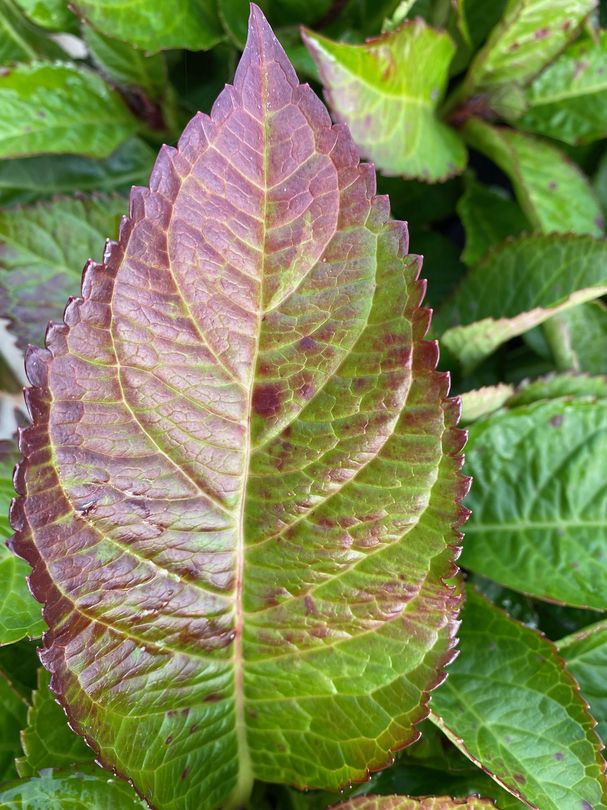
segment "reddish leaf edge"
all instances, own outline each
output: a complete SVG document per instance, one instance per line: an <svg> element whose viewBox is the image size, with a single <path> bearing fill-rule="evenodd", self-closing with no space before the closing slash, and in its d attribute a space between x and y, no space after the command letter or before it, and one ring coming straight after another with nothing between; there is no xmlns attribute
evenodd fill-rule
<svg viewBox="0 0 607 810"><path fill-rule="evenodd" d="M146 216L146 202L161 186L165 194L170 193L163 183L166 179L165 168L171 165L173 156L186 147L188 133L198 120L212 118L213 110L209 115L198 112L185 128L175 148L164 144L159 150L147 187L133 185L129 197L129 214L122 218L117 241L107 239L101 264L89 259L82 270L81 296L68 298L61 323L49 322L45 337L45 348L28 345L25 356L25 371L31 386L23 388L25 402L32 424L19 430L19 448L22 460L15 467L13 482L17 496L11 504L10 519L14 534L7 544L14 553L30 564L33 572L26 578L33 597L43 605L42 615L49 628L42 636L43 647L38 651L41 662L51 675L50 688L66 715L69 727L82 738L95 755L97 764L130 784L138 795L152 807L149 798L139 791L130 777L104 758L98 745L82 728L64 698L64 685L49 656L51 649L61 644L61 605L65 598L58 591L34 542L32 531L25 514L25 477L31 457L49 444L49 408L48 369L53 358L63 353L70 326L78 322L80 306L92 297L108 300L111 296L117 271L134 225ZM443 458L449 458L452 464L449 486L453 520L449 523L452 540L446 547L452 558L449 568L440 578L446 592L446 633L434 664L436 675L424 690L417 714L411 719L412 734L389 749L385 763L367 768L364 776L344 785L368 781L373 774L394 764L394 754L418 741L422 734L416 727L430 715L430 696L447 678L447 668L457 655L459 616L463 595L461 581L447 582L459 573L457 560L461 553L462 529L471 512L462 503L469 491L472 479L462 473L467 431L458 427L462 402L458 396L450 397L450 373L436 371L439 357L438 341L426 339L432 318L432 309L421 306L426 290L426 281L419 278L422 260L418 261L412 287L417 286L417 312L412 322L414 339L411 347L417 350L428 378L436 381L440 391L440 406L444 415L444 429L442 437ZM374 163L359 163L359 170L367 174L370 185L370 199L389 205L388 195L377 195ZM259 7L251 3L248 43L259 34L256 30L260 25L267 29L269 25ZM403 257L408 251L408 230L406 222L390 220L402 229ZM347 124L337 122L332 128L347 131ZM296 789L308 789L313 786L292 784Z"/></svg>
<svg viewBox="0 0 607 810"><path fill-rule="evenodd" d="M341 803L330 806L327 810L343 810L343 808L354 808L359 804L364 805L365 801L372 799L384 800L382 799L411 800L420 803L438 798L447 800L458 804L453 807L465 808L472 807L474 802L480 800L487 802L496 807L497 807L495 800L491 798L481 796L480 794L474 793L464 797L455 797L449 794L441 795L432 795L414 796L407 794L370 794L372 793L354 797Z"/></svg>

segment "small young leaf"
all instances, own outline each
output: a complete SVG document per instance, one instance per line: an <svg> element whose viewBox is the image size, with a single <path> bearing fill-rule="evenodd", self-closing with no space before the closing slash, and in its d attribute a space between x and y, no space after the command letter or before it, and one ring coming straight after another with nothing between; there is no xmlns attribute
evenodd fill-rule
<svg viewBox="0 0 607 810"><path fill-rule="evenodd" d="M515 121L517 127L572 144L587 143L605 137L607 132L607 30L597 34L597 41L588 38L575 42L536 78L525 92L526 112Z"/></svg>
<svg viewBox="0 0 607 810"><path fill-rule="evenodd" d="M513 589L539 598L580 607L607 610L607 519L604 506L604 459L607 452L607 400L575 399L553 399L501 412L471 426L466 470L474 476L475 484L466 504L474 511L467 530L462 564L466 567Z"/></svg>
<svg viewBox="0 0 607 810"><path fill-rule="evenodd" d="M130 0L127 4L120 0L75 0L72 6L81 17L102 33L131 44L143 51L154 53L163 50L178 48L196 51L210 49L224 38L224 34L217 12L216 3L211 0L178 0L151 3L147 0Z"/></svg>
<svg viewBox="0 0 607 810"><path fill-rule="evenodd" d="M404 796L370 796L357 797L343 803L336 805L334 810L494 810L495 806L493 802L487 799L472 797L461 799L454 799L447 796L420 797L416 798Z"/></svg>
<svg viewBox="0 0 607 810"><path fill-rule="evenodd" d="M15 766L15 758L20 752L20 731L26 724L27 704L20 694L0 675L0 782L15 778L17 774ZM0 794L0 806L4 809L4 805L1 801Z"/></svg>
<svg viewBox="0 0 607 810"><path fill-rule="evenodd" d="M52 768L70 770L94 765L94 754L79 736L69 728L65 713L56 701L49 687L50 677L46 670L39 668L37 689L33 692L31 704L27 716L27 724L20 735L24 755L15 761L19 776L23 778L35 776L44 769Z"/></svg>
<svg viewBox="0 0 607 810"><path fill-rule="evenodd" d="M70 153L102 158L108 156L139 127L117 92L109 88L98 75L86 69L67 64L36 63L29 65L19 65L0 74L0 159L50 153Z"/></svg>
<svg viewBox="0 0 607 810"><path fill-rule="evenodd" d="M514 390L513 386L506 384L500 384L493 386L489 386L478 389L465 392L461 396L462 408L461 423L466 424L488 415L503 406L510 398L514 394Z"/></svg>
<svg viewBox="0 0 607 810"><path fill-rule="evenodd" d="M509 177L512 182L518 201L529 220L537 229L547 233L551 232L588 234L599 236L604 233L604 220L601 209L591 186L584 174L561 152L553 146L541 140L505 127L495 127L479 119L470 119L464 129L468 143L494 161Z"/></svg>
<svg viewBox="0 0 607 810"><path fill-rule="evenodd" d="M568 669L579 684L584 698L588 700L593 717L597 720L597 732L603 741L607 740L607 621L603 620L557 642L557 648L565 660Z"/></svg>
<svg viewBox="0 0 607 810"><path fill-rule="evenodd" d="M431 717L458 747L512 793L533 807L550 810L606 810L607 791L600 742L593 728L593 723L574 681L566 671L553 645L535 631L516 622L470 587L463 614L459 655L450 667L448 679L433 696Z"/></svg>
<svg viewBox="0 0 607 810"><path fill-rule="evenodd" d="M468 487L459 474L463 436L455 427L459 405L447 397L448 377L434 371L438 348L424 339L430 313L420 309L419 258L406 255L406 228L389 220L388 200L375 196L374 172L359 161L346 127L333 126L319 99L297 77L259 9L253 6L247 46L234 79L216 101L211 116L196 115L174 149L162 149L147 189L135 189L119 242L108 245L102 266L90 263L83 278L83 297L68 304L64 324L49 329L46 350L30 351L27 361L34 424L22 432L23 461L15 478L22 497L12 510L16 550L33 563L32 590L44 603L49 626L42 658L74 727L159 810L208 810L246 804L254 778L334 789L389 762L391 749L415 740L428 696L451 657L458 591L444 581L454 571L457 537L451 528L466 516L458 501Z"/></svg>
<svg viewBox="0 0 607 810"><path fill-rule="evenodd" d="M3 810L33 810L38 807L47 810L131 810L148 810L148 805L139 799L131 787L121 780L103 771L99 768L86 772L82 771L76 772L48 771L42 775L9 783L0 787L0 805Z"/></svg>
<svg viewBox="0 0 607 810"><path fill-rule="evenodd" d="M32 20L41 27L54 31L78 33L78 22L76 17L70 9L71 4L65 0L14 0L23 10L28 16Z"/></svg>
<svg viewBox="0 0 607 810"><path fill-rule="evenodd" d="M128 208L128 201L124 197L96 195L90 198L62 198L28 207L0 209L0 309L10 320L9 327L17 337L18 345L25 349L29 343L42 344L48 321L60 321L67 297L80 291L82 257L101 256L101 248L105 239L117 237L120 220Z"/></svg>
<svg viewBox="0 0 607 810"><path fill-rule="evenodd" d="M429 28L421 18L408 22L398 30L370 40L361 46L335 42L309 31L302 35L318 67L328 101L336 116L348 124L355 142L363 155L374 161L379 169L387 175L399 175L431 182L443 180L462 171L466 161L466 149L457 133L438 119L436 109L444 93L454 46L447 33Z"/></svg>
<svg viewBox="0 0 607 810"><path fill-rule="evenodd" d="M521 334L563 310L607 293L607 240L599 240L586 236L538 236L522 236L514 241L505 243L490 253L468 273L451 299L443 305L435 322L437 334L445 330L440 341L461 361L464 368L471 369L503 343L511 338ZM460 324L449 328L452 323Z"/></svg>
<svg viewBox="0 0 607 810"><path fill-rule="evenodd" d="M7 65L14 62L26 62L35 61L41 58L58 59L66 56L61 48L27 20L15 6L13 0L0 0L0 65Z"/></svg>

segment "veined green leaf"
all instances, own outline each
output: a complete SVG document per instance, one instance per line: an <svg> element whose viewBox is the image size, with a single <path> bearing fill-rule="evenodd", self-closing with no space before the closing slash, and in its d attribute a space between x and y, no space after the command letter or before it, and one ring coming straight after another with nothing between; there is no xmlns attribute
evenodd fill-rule
<svg viewBox="0 0 607 810"><path fill-rule="evenodd" d="M511 338L521 334L565 309L599 297L607 292L607 241L585 236L549 236L531 235L505 243L488 254L469 272L452 297L439 311L435 326L443 344L460 359L464 368L471 369L500 345Z"/></svg>
<svg viewBox="0 0 607 810"><path fill-rule="evenodd" d="M20 731L25 726L27 710L27 704L21 695L0 675L0 783L15 778L17 774L14 761L20 752ZM1 802L1 792L0 794L0 805L4 810L4 806Z"/></svg>
<svg viewBox="0 0 607 810"><path fill-rule="evenodd" d="M577 371L588 372L594 374L607 374L607 308L602 301L593 301L567 310L555 316L550 322L557 331L567 349L570 362L568 368Z"/></svg>
<svg viewBox="0 0 607 810"><path fill-rule="evenodd" d="M139 799L131 787L123 781L103 771L99 767L89 772L72 772L50 771L38 776L13 782L0 787L0 805L3 810L33 810L38 807L47 810L112 810L146 810L149 806Z"/></svg>
<svg viewBox="0 0 607 810"><path fill-rule="evenodd" d="M469 144L494 161L508 176L512 182L518 201L530 221L537 229L547 233L551 232L589 234L599 236L604 233L604 219L601 209L591 186L582 171L555 147L541 140L505 127L495 127L479 119L470 119L463 130Z"/></svg>
<svg viewBox="0 0 607 810"><path fill-rule="evenodd" d="M582 397L607 398L607 377L593 377L583 374L566 373L553 375L535 380L520 387L514 394L508 403L510 407L516 407L520 405L528 405L543 399L553 399L563 397Z"/></svg>
<svg viewBox="0 0 607 810"><path fill-rule="evenodd" d="M438 119L436 109L444 93L454 46L447 33L429 28L421 18L408 22L400 29L369 41L361 46L334 42L308 30L302 35L318 67L329 104L337 117L348 124L354 140L363 155L374 161L379 169L386 174L420 179L430 182L443 180L462 171L466 161L466 149L457 133Z"/></svg>
<svg viewBox="0 0 607 810"><path fill-rule="evenodd" d="M501 383L494 386L488 386L466 392L461 395L462 408L461 423L466 424L472 422L493 412L503 406L510 398L514 393L514 386Z"/></svg>
<svg viewBox="0 0 607 810"><path fill-rule="evenodd" d="M26 62L35 61L41 58L57 59L65 55L61 48L27 20L21 13L12 0L0 0L0 65L7 65L14 62Z"/></svg>
<svg viewBox="0 0 607 810"><path fill-rule="evenodd" d="M592 715L597 721L597 732L603 741L607 740L607 621L603 620L557 642L557 647L560 653L566 661L567 667L578 683L584 696L589 703Z"/></svg>
<svg viewBox="0 0 607 810"><path fill-rule="evenodd" d="M543 401L498 413L471 426L466 469L476 482L466 503L474 512L469 522L462 561L464 566L511 588L541 599L607 611L607 519L604 506L604 460L607 449L607 401L581 398Z"/></svg>
<svg viewBox="0 0 607 810"><path fill-rule="evenodd" d="M31 19L41 27L55 31L77 33L78 29L78 22L76 17L70 9L71 4L65 0L14 0Z"/></svg>
<svg viewBox="0 0 607 810"><path fill-rule="evenodd" d="M434 796L417 798L404 796L360 796L335 806L335 810L491 810L496 806L490 800L473 797L462 799L456 799L446 796Z"/></svg>
<svg viewBox="0 0 607 810"><path fill-rule="evenodd" d="M28 344L41 344L49 321L60 321L67 297L79 291L82 272L83 257L101 257L104 239L117 237L120 218L127 212L128 202L125 197L98 195L91 197L58 198L31 206L0 209L0 309L10 320L9 327L17 337L18 345L25 349Z"/></svg>
<svg viewBox="0 0 607 810"><path fill-rule="evenodd" d="M600 741L593 728L593 723L574 680L564 668L554 646L537 632L516 622L470 587L463 613L459 655L450 667L448 679L433 696L431 718L461 750L511 792L535 808L546 810L603 810L607 807L607 793Z"/></svg>
<svg viewBox="0 0 607 810"><path fill-rule="evenodd" d="M30 65L20 65L0 75L0 159L49 153L71 153L103 158L109 155L139 127L138 123L128 110L116 91L109 88L98 75L86 69L69 64L34 63Z"/></svg>
<svg viewBox="0 0 607 810"><path fill-rule="evenodd" d="M460 17L462 26L464 27L472 49L476 50L485 40L490 31L494 28L499 21L509 0L493 0L489 2L485 0L456 0L457 7Z"/></svg>
<svg viewBox="0 0 607 810"><path fill-rule="evenodd" d="M211 116L199 114L189 124L175 149L163 148L146 189L135 189L119 241L107 246L103 266L90 262L83 277L83 296L67 305L64 323L48 329L46 350L31 350L27 357L33 425L22 432L23 461L15 478L21 498L12 511L16 550L33 564L32 590L44 604L49 627L42 656L73 726L159 810L212 810L246 804L254 779L334 789L389 762L392 749L415 740L428 696L451 657L459 593L445 580L452 575L467 482L460 474L463 433L457 430L458 403L448 399L448 376L435 371L437 346L424 340L430 314L421 308L420 259L407 255L406 227L389 219L388 199L376 196L373 169L359 161L346 127L334 126L318 98L297 77L257 6L252 8L249 39L235 78L215 103Z"/></svg>

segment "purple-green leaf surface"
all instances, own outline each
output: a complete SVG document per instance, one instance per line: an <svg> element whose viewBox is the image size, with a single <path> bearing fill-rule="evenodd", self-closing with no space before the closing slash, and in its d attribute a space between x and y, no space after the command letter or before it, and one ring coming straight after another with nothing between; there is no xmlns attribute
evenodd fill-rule
<svg viewBox="0 0 607 810"><path fill-rule="evenodd" d="M246 802L254 779L334 789L389 763L392 751L417 739L415 724L427 715L428 691L443 680L443 667L451 658L459 593L444 581L452 574L467 482L460 475L463 434L455 428L459 404L448 398L448 375L436 373L437 346L424 340L430 314L421 308L420 258L408 255L406 226L389 220L388 199L376 196L373 167L361 165L346 127L333 125L321 102L297 77L260 11L253 9L248 43L234 81L218 98L210 116L199 114L190 122L176 149L163 147L147 189L135 189L119 241L108 245L103 264L88 264L81 296L66 307L65 323L49 329L46 348L28 353L32 426L23 432L16 487L23 496L13 509L14 548L35 567L30 581L49 625L42 658L74 728L83 734L105 764L118 769L154 807L169 810L236 808Z"/></svg>

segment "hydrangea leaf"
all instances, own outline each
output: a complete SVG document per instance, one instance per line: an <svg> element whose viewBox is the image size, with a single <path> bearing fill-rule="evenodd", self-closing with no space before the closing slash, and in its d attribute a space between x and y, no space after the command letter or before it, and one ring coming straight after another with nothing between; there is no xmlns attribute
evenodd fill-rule
<svg viewBox="0 0 607 810"><path fill-rule="evenodd" d="M528 330L559 312L586 301L598 298L607 292L607 241L585 236L551 236L531 235L507 242L490 252L469 272L452 297L440 310L435 326L443 344L460 359L464 368L471 369L504 342Z"/></svg>
<svg viewBox="0 0 607 810"><path fill-rule="evenodd" d="M119 242L108 245L103 265L90 263L83 277L83 296L67 305L64 324L49 328L46 349L28 353L29 402L34 424L22 433L23 461L15 478L21 498L12 510L16 550L35 566L29 585L44 605L49 627L42 657L71 721L105 763L131 778L139 792L160 810L208 810L245 803L254 779L334 789L388 763L391 750L415 740L430 689L440 682L452 649L459 592L444 580L453 573L458 538L452 528L466 516L458 500L468 488L460 474L463 433L455 428L460 403L447 399L448 375L436 373L437 345L424 341L430 313L420 309L419 258L406 255L406 226L389 220L388 199L375 196L373 167L361 165L346 127L333 125L314 92L301 84L258 8L252 8L249 39L234 81L216 101L210 117L198 113L174 149L163 147L147 189L134 190Z"/></svg>
<svg viewBox="0 0 607 810"><path fill-rule="evenodd" d="M0 674L9 684L28 704L31 700L31 695L36 686L37 670L39 666L39 660L37 654L37 644L33 641L22 640L11 644L0 647Z"/></svg>
<svg viewBox="0 0 607 810"><path fill-rule="evenodd" d="M462 408L461 423L470 423L491 413L503 406L511 397L514 393L514 387L509 384L501 383L493 386L486 386L478 389L467 391L461 395Z"/></svg>
<svg viewBox="0 0 607 810"><path fill-rule="evenodd" d="M221 41L224 37L215 2L211 0L174 0L169 3L161 2L150 4L149 0L131 0L126 4L121 0L76 0L71 6L77 14L102 33L133 45L141 50L151 53L169 49L208 50Z"/></svg>
<svg viewBox="0 0 607 810"><path fill-rule="evenodd" d="M607 740L607 622L603 620L557 642L557 647L561 655L565 660L568 669L579 684L584 698L588 700L593 717L597 720L597 732L603 741Z"/></svg>
<svg viewBox="0 0 607 810"><path fill-rule="evenodd" d="M21 695L0 675L0 782L15 778L17 774L14 761L20 752L20 732L26 723L27 704ZM0 806L4 807L0 800Z"/></svg>
<svg viewBox="0 0 607 810"><path fill-rule="evenodd" d="M551 321L568 351L570 362L569 366L572 370L587 372L594 374L607 374L607 308L602 301L593 301L569 309L555 316Z"/></svg>
<svg viewBox="0 0 607 810"><path fill-rule="evenodd" d="M530 806L544 810L604 810L607 806L607 790L600 741L593 728L594 722L574 680L565 669L554 645L536 631L517 622L472 589L468 589L460 635L460 654L451 666L448 679L433 696L431 717L455 744L499 783Z"/></svg>
<svg viewBox="0 0 607 810"><path fill-rule="evenodd" d="M539 598L580 607L607 610L607 520L604 507L604 460L607 449L607 400L587 398L542 401L496 414L471 426L467 467L476 482L466 504L474 511L467 532L463 563L466 567L513 589Z"/></svg>
<svg viewBox="0 0 607 810"><path fill-rule="evenodd" d="M545 399L552 399L564 397L580 397L607 398L607 377L599 376L592 377L584 374L570 373L552 375L532 381L523 385L517 390L509 401L509 406L513 407L530 404Z"/></svg>
<svg viewBox="0 0 607 810"><path fill-rule="evenodd" d="M97 768L89 772L74 772L48 771L41 775L32 778L14 781L0 787L0 804L3 810L25 810L31 808L82 810L137 810L145 810L148 806L138 798L132 788L121 780Z"/></svg>
<svg viewBox="0 0 607 810"><path fill-rule="evenodd" d="M361 796L335 806L335 810L491 810L496 807L491 800L472 797L461 799L456 799L446 796L415 797L396 796Z"/></svg>
<svg viewBox="0 0 607 810"><path fill-rule="evenodd" d="M78 33L78 22L76 17L70 9L71 4L63 0L14 0L22 9L35 23L44 28L54 31Z"/></svg>
<svg viewBox="0 0 607 810"><path fill-rule="evenodd" d="M33 63L19 65L0 74L0 159L23 157L41 154L69 153L101 158L107 157L136 131L139 125L116 91L112 90L98 75L84 68L65 63Z"/></svg>
<svg viewBox="0 0 607 810"><path fill-rule="evenodd" d="M39 667L37 686L33 693L27 716L27 722L21 733L21 743L24 755L16 760L16 767L20 778L34 777L42 770L52 768L65 770L94 765L94 755L81 738L69 728L66 715L49 688L50 675L45 670Z"/></svg>
<svg viewBox="0 0 607 810"><path fill-rule="evenodd" d="M522 117L515 119L517 127L572 144L588 143L607 136L607 72L605 65L607 58L607 30L597 33L597 40L585 38L571 45L532 82L525 92L526 109Z"/></svg>
<svg viewBox="0 0 607 810"><path fill-rule="evenodd" d="M372 159L383 173L434 182L443 180L462 171L466 162L466 148L457 133L438 119L436 111L444 93L454 46L447 33L433 29L420 18L407 22L399 30L368 40L363 46L334 42L309 30L302 35L318 67L328 101L335 115L348 124L355 142L364 156Z"/></svg>
<svg viewBox="0 0 607 810"><path fill-rule="evenodd" d="M293 26L294 20L299 24L312 25L323 20L332 11L332 0L263 0L259 5L273 26ZM247 36L247 16L250 5L249 0L219 0L218 5L219 15L226 31L234 43L240 48L245 44Z"/></svg>
<svg viewBox="0 0 607 810"><path fill-rule="evenodd" d="M43 58L56 59L66 56L61 48L27 20L15 6L12 0L0 0L0 65L6 65L15 62L28 62Z"/></svg>
<svg viewBox="0 0 607 810"><path fill-rule="evenodd" d="M127 209L127 200L119 196L97 195L93 197L65 197L31 206L0 209L0 309L10 320L10 327L16 336L19 347L41 343L49 320L60 321L67 297L80 291L82 257L101 256L103 241L117 235L121 217Z"/></svg>
<svg viewBox="0 0 607 810"><path fill-rule="evenodd" d="M470 119L464 129L468 143L494 161L510 178L519 203L529 220L537 229L547 233L551 232L588 234L599 236L604 234L604 218L594 191L582 171L554 146L532 136L504 127L496 127L478 119Z"/></svg>

